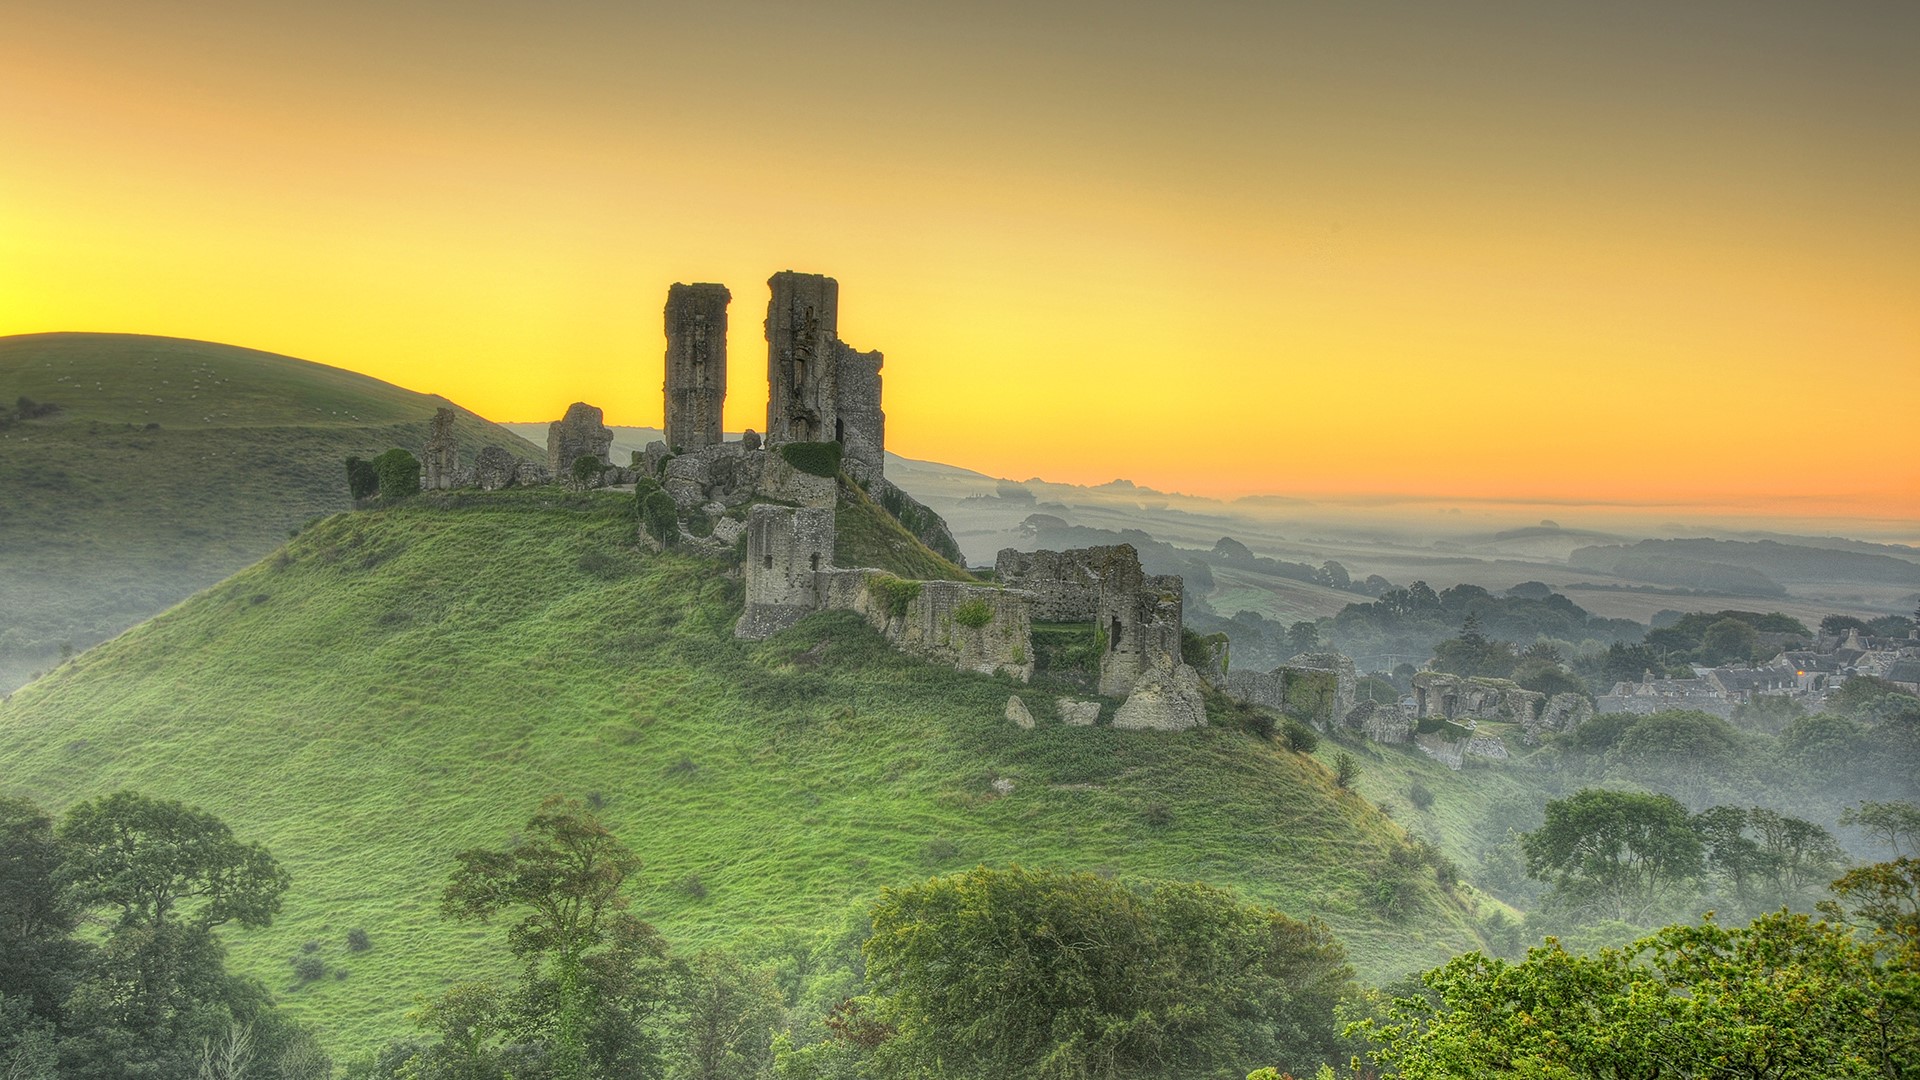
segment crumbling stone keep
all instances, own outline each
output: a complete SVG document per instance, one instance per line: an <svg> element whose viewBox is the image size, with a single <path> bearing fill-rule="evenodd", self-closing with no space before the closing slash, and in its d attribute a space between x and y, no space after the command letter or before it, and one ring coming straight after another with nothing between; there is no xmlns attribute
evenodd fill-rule
<svg viewBox="0 0 1920 1080"><path fill-rule="evenodd" d="M1032 593L1036 620L1067 623L1092 619L1103 641L1098 692L1113 697L1127 696L1141 677L1158 668L1172 669L1181 665L1182 583L1178 576L1147 577L1131 544L1058 551L1023 552L1006 548L996 557L996 581Z"/></svg>
<svg viewBox="0 0 1920 1080"><path fill-rule="evenodd" d="M665 370L665 442L677 452L694 451L723 443L722 414L726 391L726 368L727 308L731 294L723 284L675 284L670 288L664 316L667 345Z"/></svg>
<svg viewBox="0 0 1920 1080"><path fill-rule="evenodd" d="M748 542L744 567L746 608L734 631L737 638L762 639L789 627L820 607L816 584L818 572L831 568L835 540L833 508L795 508L762 504L751 507L748 518Z"/></svg>
<svg viewBox="0 0 1920 1080"><path fill-rule="evenodd" d="M423 487L427 490L446 490L457 486L458 468L458 452L454 429L456 413L452 407L440 407L432 419L428 441L422 455Z"/></svg>
<svg viewBox="0 0 1920 1080"><path fill-rule="evenodd" d="M785 442L836 441L843 446L843 461L851 474L866 481L884 473L884 414L881 408L881 353L856 351L837 337L838 282L823 275L782 271L769 279L770 298L766 323L769 392L767 442L772 447Z"/></svg>
<svg viewBox="0 0 1920 1080"><path fill-rule="evenodd" d="M569 406L563 418L551 424L548 431L546 471L554 478L570 477L573 464L580 456L591 456L608 465L612 464L610 456L613 433L603 422L603 411L599 408L580 401Z"/></svg>

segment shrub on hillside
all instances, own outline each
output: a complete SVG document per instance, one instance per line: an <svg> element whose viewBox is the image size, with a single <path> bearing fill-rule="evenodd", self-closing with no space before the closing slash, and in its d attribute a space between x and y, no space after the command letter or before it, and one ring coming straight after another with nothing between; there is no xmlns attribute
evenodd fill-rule
<svg viewBox="0 0 1920 1080"><path fill-rule="evenodd" d="M665 547L673 547L679 539L678 510L674 500L663 491L653 491L640 501L641 520L647 534Z"/></svg>
<svg viewBox="0 0 1920 1080"><path fill-rule="evenodd" d="M1316 749L1319 741L1318 733L1310 726L1294 718L1288 717L1283 720L1281 730L1290 748L1297 753L1310 753Z"/></svg>
<svg viewBox="0 0 1920 1080"><path fill-rule="evenodd" d="M993 605L982 599L971 599L956 605L953 611L953 619L957 624L972 629L980 629L991 623L994 618Z"/></svg>
<svg viewBox="0 0 1920 1080"><path fill-rule="evenodd" d="M921 594L921 583L886 575L872 577L868 582L869 591L890 618L904 617L913 601Z"/></svg>
<svg viewBox="0 0 1920 1080"><path fill-rule="evenodd" d="M345 461L346 475L351 498L358 500L370 497L379 491L379 476L372 463L357 457L347 457Z"/></svg>
<svg viewBox="0 0 1920 1080"><path fill-rule="evenodd" d="M578 490L587 490L597 485L600 477L607 466L600 459L593 455L581 455L574 460L571 467L571 475L574 487Z"/></svg>
<svg viewBox="0 0 1920 1080"><path fill-rule="evenodd" d="M1432 791L1419 781L1415 779L1409 787L1409 800L1418 808L1422 810L1430 809L1434 803L1435 797Z"/></svg>
<svg viewBox="0 0 1920 1080"><path fill-rule="evenodd" d="M783 458L796 469L820 477L832 478L838 475L842 457L842 446L837 442L790 442L781 445L779 449Z"/></svg>
<svg viewBox="0 0 1920 1080"><path fill-rule="evenodd" d="M394 448L373 459L372 464L378 479L378 491L383 499L404 498L419 494L421 488L421 467L419 461L409 452L400 448Z"/></svg>

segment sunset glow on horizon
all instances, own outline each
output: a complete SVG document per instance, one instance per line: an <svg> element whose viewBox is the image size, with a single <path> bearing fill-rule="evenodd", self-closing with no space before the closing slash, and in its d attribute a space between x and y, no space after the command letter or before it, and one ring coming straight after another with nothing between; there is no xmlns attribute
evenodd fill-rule
<svg viewBox="0 0 1920 1080"><path fill-rule="evenodd" d="M1728 512L1920 520L1920 464L1910 452L1920 368L1920 6L1905 4L1521 5L1001 4L931 9L883 4L547 5L208 3L166 8L125 0L10 11L0 66L0 334L69 330L177 335L263 349L360 371L506 421L551 420L575 399L601 405L610 424L661 423L662 307L673 281L724 282L731 290L727 429L764 428L766 278L785 268L837 277L842 339L883 353L889 450L1003 476L1096 484L1117 477L1188 494L1393 495L1726 506Z"/></svg>

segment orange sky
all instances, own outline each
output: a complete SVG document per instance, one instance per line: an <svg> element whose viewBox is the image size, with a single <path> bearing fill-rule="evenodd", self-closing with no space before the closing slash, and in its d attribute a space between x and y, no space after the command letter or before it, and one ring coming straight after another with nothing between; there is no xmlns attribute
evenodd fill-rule
<svg viewBox="0 0 1920 1080"><path fill-rule="evenodd" d="M0 39L0 333L90 329L170 334L269 349L369 373L509 421L548 418L584 398L621 424L659 423L663 300L671 281L721 281L733 288L730 428L764 425L764 280L783 267L839 278L843 338L884 352L891 449L1001 475L1096 483L1114 477L1200 494L1404 492L1502 498L1690 499L1920 520L1920 462L1911 451L1920 363L1920 6L1905 2L1666 4L972 4L640 4L75 2L10 7Z"/></svg>

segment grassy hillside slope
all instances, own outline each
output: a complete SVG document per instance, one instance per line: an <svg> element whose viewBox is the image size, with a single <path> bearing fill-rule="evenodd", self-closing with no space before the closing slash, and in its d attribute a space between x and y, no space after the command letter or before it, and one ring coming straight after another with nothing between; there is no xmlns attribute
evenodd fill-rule
<svg viewBox="0 0 1920 1080"><path fill-rule="evenodd" d="M254 562L285 540L288 530L317 515L348 507L341 462L348 455L370 456L393 446L422 447L433 411L448 402L325 365L225 345L133 335L67 333L0 338L0 413L10 412L20 396L61 407L53 416L0 426L0 596L0 691L10 690L58 658L62 644L85 648ZM456 428L466 456L491 443L531 456L537 449L476 415L463 412Z"/></svg>
<svg viewBox="0 0 1920 1080"><path fill-rule="evenodd" d="M884 887L985 862L1207 880L1334 926L1367 976L1390 977L1477 944L1467 911L1420 876L1413 911L1394 921L1375 916L1365 898L1373 877L1403 845L1401 831L1358 796L1337 792L1322 765L1221 725L1180 734L1060 726L1048 696L1005 679L961 674L897 655L857 618L824 613L763 644L734 640L739 585L712 562L638 550L629 497L553 491L423 498L401 508L336 515L307 529L275 555L23 689L0 707L0 790L57 808L125 786L203 805L273 850L295 877L284 914L268 931L229 933L235 967L262 977L337 1050L360 1049L402 1032L414 997L504 966L496 930L442 923L435 904L455 850L505 842L545 794L588 796L646 862L637 906L679 945L733 941L774 929L831 927ZM350 974L293 989L289 962L311 940L326 963ZM1025 692L1040 726L1023 732L1002 716L1009 692ZM374 948L349 954L345 934L366 929Z"/></svg>

